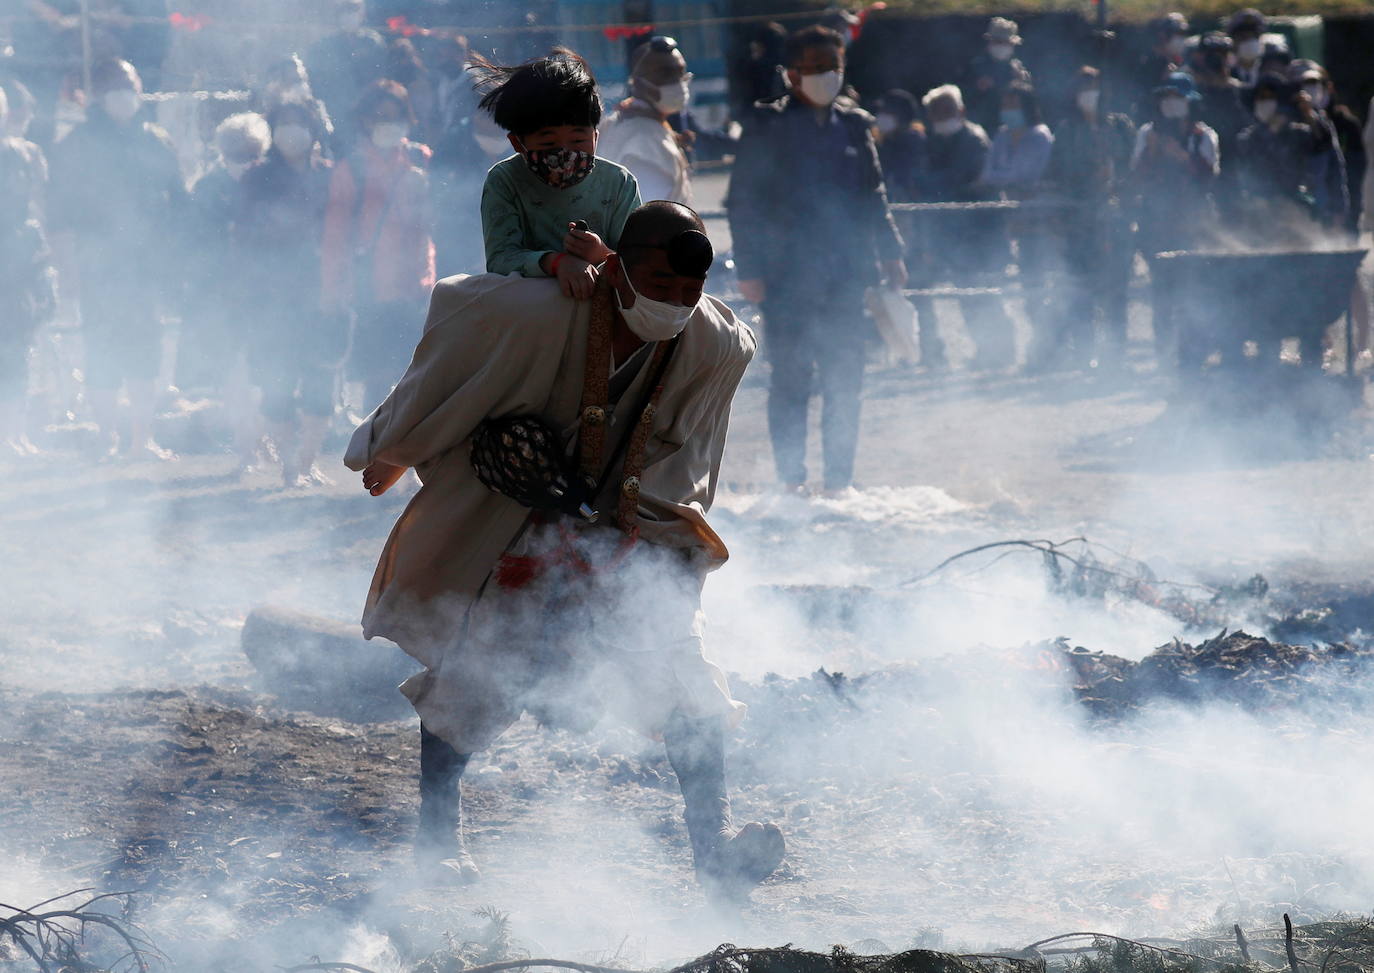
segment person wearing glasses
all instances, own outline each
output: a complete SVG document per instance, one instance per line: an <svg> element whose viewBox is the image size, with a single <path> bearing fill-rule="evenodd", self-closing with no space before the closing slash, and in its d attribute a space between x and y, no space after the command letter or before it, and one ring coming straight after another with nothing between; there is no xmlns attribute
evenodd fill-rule
<svg viewBox="0 0 1374 973"><path fill-rule="evenodd" d="M632 172L638 182L641 197L646 200L661 199L690 205L692 200L689 161L685 150L684 135L674 131L668 119L686 109L689 99L692 76L687 70L687 63L675 40L669 37L655 36L634 51L629 86L630 95L603 124L598 152L605 158L619 163Z"/></svg>

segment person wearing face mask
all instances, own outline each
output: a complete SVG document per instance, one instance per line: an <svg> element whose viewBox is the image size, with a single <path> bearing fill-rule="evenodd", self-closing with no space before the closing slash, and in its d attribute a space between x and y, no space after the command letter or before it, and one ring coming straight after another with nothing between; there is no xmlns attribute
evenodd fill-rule
<svg viewBox="0 0 1374 973"><path fill-rule="evenodd" d="M325 314L352 313L354 325L348 377L363 384L365 408L385 396L389 378L403 365L411 337L407 323L416 315L436 277L429 184L425 169L431 153L427 147L406 138L415 121L404 86L391 81L377 81L362 95L353 114L360 138L353 151L333 165L322 242L322 303Z"/></svg>
<svg viewBox="0 0 1374 973"><path fill-rule="evenodd" d="M313 94L324 103L335 125L331 148L333 156L341 157L352 149L359 135L351 110L370 85L386 76L388 59L386 43L378 32L366 26L365 0L334 0L338 29L323 37L308 49L305 60Z"/></svg>
<svg viewBox="0 0 1374 973"><path fill-rule="evenodd" d="M726 202L742 296L762 309L771 369L768 409L769 427L778 479L785 491L805 491L807 481L806 450L808 405L814 389L822 396L823 487L830 492L844 491L852 484L858 437L867 327L864 317L865 289L882 284L899 289L905 286L904 243L889 211L883 174L873 136L874 119L838 97L843 87L845 58L843 38L828 28L813 26L794 33L788 40L787 61L791 93L784 101L761 105L742 135Z"/></svg>
<svg viewBox="0 0 1374 973"><path fill-rule="evenodd" d="M725 781L725 736L745 716L723 673L703 655L702 585L729 554L707 519L720 469L733 396L756 348L754 335L722 302L703 294L714 253L699 216L680 204L654 200L632 213L590 301L571 300L544 280L490 274L443 280L436 286L422 340L395 390L354 433L344 457L373 497L384 493L414 466L422 481L384 547L363 615L364 634L391 638L425 667L400 687L420 716L420 809L414 851L422 883L448 885L474 881L481 874L464 838L463 777L473 755L489 748L526 710L551 726L585 732L606 710L663 744L684 798L684 816L698 881L713 901L736 904L780 864L786 843L776 825L733 821ZM585 484L583 514L553 497L520 446ZM536 422L549 433L537 450L522 432Z"/></svg>
<svg viewBox="0 0 1374 973"><path fill-rule="evenodd" d="M663 199L691 204L690 167L682 136L672 130L668 120L685 109L689 101L691 78L684 56L673 38L656 36L635 50L631 60L630 95L602 124L598 152L601 157L618 163L634 174L642 199Z"/></svg>
<svg viewBox="0 0 1374 973"><path fill-rule="evenodd" d="M235 233L236 248L253 284L251 325L244 328L250 382L261 391L260 405L249 413L256 438L265 430L280 463L284 487L312 486L329 482L315 463L334 412L336 379L347 347L349 318L336 308L323 313L321 294L321 243L329 198L331 165L317 151L325 133L308 98L280 102L268 116L272 144L265 161L245 175ZM254 466L257 461L250 452L244 462Z"/></svg>
<svg viewBox="0 0 1374 973"><path fill-rule="evenodd" d="M56 250L72 254L76 273L63 273L63 280L79 280L86 390L106 448L131 457L168 457L151 439L163 334L162 314L182 295L185 248L180 246L186 211L186 192L173 146L161 128L139 119L142 87L137 71L126 61L111 60L94 66L87 118L54 147L49 212ZM129 404L127 411L118 405L121 387Z"/></svg>
<svg viewBox="0 0 1374 973"><path fill-rule="evenodd" d="M1172 12L1151 22L1148 29L1151 42L1150 50L1139 57L1132 73L1135 95L1130 103L1137 114L1143 114L1148 108L1153 90L1170 74L1182 69L1187 38L1190 32L1190 26L1185 16L1178 12Z"/></svg>
<svg viewBox="0 0 1374 973"><path fill-rule="evenodd" d="M1246 87L1256 84L1261 74L1260 59L1265 50L1261 37L1265 33L1267 22L1263 14L1251 7L1234 13L1228 22L1227 31L1234 45L1235 58L1231 68L1232 75Z"/></svg>
<svg viewBox="0 0 1374 973"><path fill-rule="evenodd" d="M990 21L984 34L985 50L972 59L959 85L967 100L967 116L989 133L994 131L999 127L1002 96L1013 82L1031 83L1032 75L1015 55L1022 42L1017 24L1009 19L994 17Z"/></svg>
<svg viewBox="0 0 1374 973"><path fill-rule="evenodd" d="M334 131L333 121L324 102L315 95L310 83L309 75L301 58L293 53L273 62L265 71L265 83L256 96L257 111L265 116L272 113L278 105L288 101L299 104L309 105L316 118L312 125L321 129L325 136L321 143L322 148L327 156Z"/></svg>
<svg viewBox="0 0 1374 973"><path fill-rule="evenodd" d="M1255 244L1289 245L1298 238L1306 239L1318 216L1313 175L1316 159L1330 145L1325 133L1302 119L1313 117L1305 94L1281 75L1264 75L1244 99L1255 120L1237 137L1236 172L1245 216L1240 228Z"/></svg>
<svg viewBox="0 0 1374 973"><path fill-rule="evenodd" d="M1152 265L1156 255L1165 251L1196 249L1211 242L1218 219L1212 193L1221 166L1217 135L1208 125L1190 116L1194 105L1200 100L1191 76L1177 72L1155 91L1155 106L1150 119L1139 128L1131 159L1130 194L1137 224L1137 248ZM1153 298L1154 317L1153 326L1157 354L1168 355L1176 339L1172 293L1157 287Z"/></svg>
<svg viewBox="0 0 1374 973"><path fill-rule="evenodd" d="M925 126L918 120L919 103L908 91L893 89L883 94L876 105L875 126L879 157L886 183L890 202L915 202L921 199L921 175L927 167Z"/></svg>
<svg viewBox="0 0 1374 973"><path fill-rule="evenodd" d="M1203 35L1199 42L1201 65L1193 72L1198 98L1192 105L1191 115L1211 128L1217 134L1219 153L1222 164L1213 192L1223 222L1230 224L1241 218L1239 210L1239 196L1234 167L1236 140L1239 134L1253 120L1240 101L1244 86L1230 73L1234 54L1234 44L1228 35L1217 30Z"/></svg>
<svg viewBox="0 0 1374 973"><path fill-rule="evenodd" d="M1044 366L1067 364L1080 367L1120 368L1125 363L1128 292L1134 249L1130 223L1121 202L1135 140L1135 127L1126 115L1106 112L1101 102L1101 76L1096 67L1080 67L1074 90L1075 108L1054 128L1055 138L1047 180L1061 196L1078 204L1065 213L1063 228L1067 296L1057 331L1045 331L1046 341L1036 351ZM1100 320L1100 340L1094 337Z"/></svg>
<svg viewBox="0 0 1374 973"><path fill-rule="evenodd" d="M483 94L479 105L505 133L514 154L490 168L483 188L481 210L487 272L555 278L564 296L590 299L600 267L617 242L625 221L641 200L636 179L628 168L597 156L602 105L595 78L585 60L570 50L557 48L548 55L517 66L500 66L478 57L471 59Z"/></svg>
<svg viewBox="0 0 1374 973"><path fill-rule="evenodd" d="M56 305L56 272L38 209L34 206L33 167L20 139L0 136L0 444L7 455L28 456L40 451L27 435L29 354L37 329L53 315ZM0 132L4 132L9 110L6 89L0 86Z"/></svg>
<svg viewBox="0 0 1374 973"><path fill-rule="evenodd" d="M244 380L242 360L246 320L252 320L253 303L245 299L244 276L238 272L240 252L233 241L241 209L244 180L265 156L273 136L266 120L257 113L243 112L228 117L218 125L213 136L220 162L199 178L192 188L187 229L190 296L180 331L176 364L177 386L189 397L214 399L222 404L237 455L245 464L255 445L253 411Z"/></svg>
<svg viewBox="0 0 1374 973"><path fill-rule="evenodd" d="M1333 87L1324 68L1310 59L1298 59L1289 64L1288 80L1298 88L1300 114L1304 122L1311 126L1321 145L1311 164L1308 180L1314 199L1315 214L1325 227L1348 235L1352 240L1358 235L1357 224L1364 171L1364 154L1360 126L1349 110L1332 102Z"/></svg>

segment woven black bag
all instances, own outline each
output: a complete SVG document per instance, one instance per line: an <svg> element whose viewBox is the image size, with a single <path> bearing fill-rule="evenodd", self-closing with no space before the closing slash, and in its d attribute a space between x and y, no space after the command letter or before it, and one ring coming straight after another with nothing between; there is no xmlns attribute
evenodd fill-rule
<svg viewBox="0 0 1374 973"><path fill-rule="evenodd" d="M471 463L480 481L490 489L532 509L556 511L590 521L596 521L597 512L590 507L596 485L576 471L575 464L566 458L558 433L539 416L521 415L484 420L471 437Z"/></svg>

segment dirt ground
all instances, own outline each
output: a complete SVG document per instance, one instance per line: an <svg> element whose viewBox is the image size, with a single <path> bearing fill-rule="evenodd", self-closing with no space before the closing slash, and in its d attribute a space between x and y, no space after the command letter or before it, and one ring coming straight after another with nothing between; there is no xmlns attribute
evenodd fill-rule
<svg viewBox="0 0 1374 973"><path fill-rule="evenodd" d="M1010 560L855 609L808 609L787 586L886 590L972 545L1011 537L1086 538L1149 562L1161 578L1217 585L1264 573L1277 588L1363 581L1371 567L1371 413L1352 406L1323 434L1179 409L1139 340L1129 375L934 375L874 363L867 386L857 492L810 500L773 494L764 417L766 366L756 364L737 400L715 519L735 556L707 588L711 650L752 712L730 745L737 814L777 820L789 836L787 864L740 912L709 910L693 885L676 784L658 745L609 724L580 739L521 723L469 771L470 839L487 879L471 890L418 889L409 879L407 840L415 822L416 726L411 718L359 723L286 708L241 653L237 632L253 607L276 603L342 621L356 620L377 551L413 484L373 500L336 464L334 485L283 491L270 470L237 478L231 456L183 449L201 416L164 418L160 432L181 458L126 466L92 461L79 431L56 434L43 455L10 463L0 491L6 622L0 637L0 857L0 901L22 906L77 887L140 890L138 915L185 970L260 970L310 958L381 963L377 935L421 944L482 933L484 905L509 914L521 949L646 967L700 954L721 943L1014 946L1076 928L1158 935L1233 916L1368 910L1370 853L1359 840L1374 794L1350 772L1370 759L1370 714L1359 706L1159 709L1128 723L1092 725L1062 669L1046 665L1038 645L1056 637L1137 659L1177 635L1196 642L1212 636L1126 598L1074 604L1047 593L1037 560ZM845 701L816 668L853 675L913 667L922 678L878 681L868 697ZM1252 606L1236 608L1232 626L1257 623ZM943 322L962 362L958 317Z"/></svg>

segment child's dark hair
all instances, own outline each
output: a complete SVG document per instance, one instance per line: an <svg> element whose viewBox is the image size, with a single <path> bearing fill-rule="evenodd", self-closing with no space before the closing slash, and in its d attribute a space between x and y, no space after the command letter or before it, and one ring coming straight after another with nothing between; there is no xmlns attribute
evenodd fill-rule
<svg viewBox="0 0 1374 973"><path fill-rule="evenodd" d="M595 79L586 61L573 51L560 47L552 50L548 56L534 59L517 66L499 66L478 55L473 55L468 62L468 68L477 78L475 87L484 93L478 107L489 112L498 126L517 136L528 135L542 129L566 125L596 127L602 117L602 104Z"/></svg>

